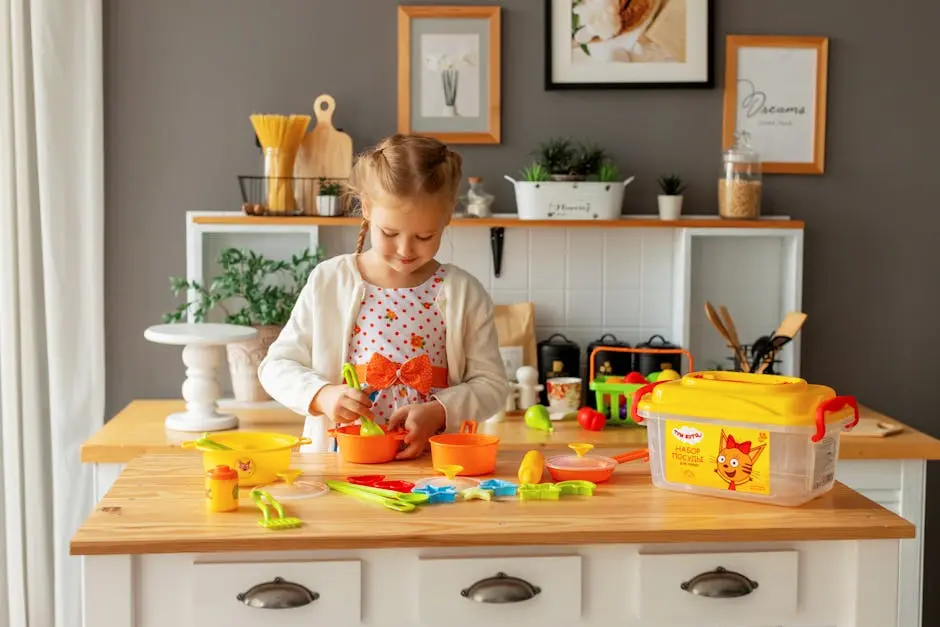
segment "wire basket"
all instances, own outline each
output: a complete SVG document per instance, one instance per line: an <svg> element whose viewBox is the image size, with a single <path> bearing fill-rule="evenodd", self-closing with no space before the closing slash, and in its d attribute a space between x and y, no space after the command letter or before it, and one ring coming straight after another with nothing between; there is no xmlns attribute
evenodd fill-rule
<svg viewBox="0 0 940 627"><path fill-rule="evenodd" d="M346 179L332 179L313 177L277 177L246 175L239 175L238 179L243 203L242 208L245 215L260 216L344 216L348 205L346 194ZM321 190L331 192L321 196Z"/></svg>

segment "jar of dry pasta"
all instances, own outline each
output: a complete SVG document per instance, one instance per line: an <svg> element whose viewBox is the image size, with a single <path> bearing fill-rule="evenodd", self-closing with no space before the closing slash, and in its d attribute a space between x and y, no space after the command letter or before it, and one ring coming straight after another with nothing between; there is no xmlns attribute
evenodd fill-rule
<svg viewBox="0 0 940 627"><path fill-rule="evenodd" d="M734 219L755 219L760 216L762 187L762 173L760 155L748 142L749 137L746 131L736 134L735 142L723 155L723 175L718 182L719 215L723 218Z"/></svg>

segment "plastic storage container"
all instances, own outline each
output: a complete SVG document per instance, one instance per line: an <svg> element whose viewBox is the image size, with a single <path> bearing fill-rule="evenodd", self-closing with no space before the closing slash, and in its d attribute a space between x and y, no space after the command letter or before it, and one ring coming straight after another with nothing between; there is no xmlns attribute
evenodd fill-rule
<svg viewBox="0 0 940 627"><path fill-rule="evenodd" d="M723 173L718 183L719 214L721 218L742 220L759 218L761 211L762 183L762 168L760 154L748 144L748 133L743 131L736 135L736 141L723 155Z"/></svg>
<svg viewBox="0 0 940 627"><path fill-rule="evenodd" d="M858 407L854 396L837 396L833 388L810 384L801 378L720 371L691 373L675 381L650 384L634 392L631 410L635 422L647 424L652 481L661 488L788 506L801 505L829 491L834 483L841 430L853 428L858 421Z"/></svg>

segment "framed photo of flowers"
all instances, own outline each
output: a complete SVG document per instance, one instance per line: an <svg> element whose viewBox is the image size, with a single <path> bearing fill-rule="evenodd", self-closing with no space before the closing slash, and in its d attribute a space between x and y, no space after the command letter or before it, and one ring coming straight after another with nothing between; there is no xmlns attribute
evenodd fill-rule
<svg viewBox="0 0 940 627"><path fill-rule="evenodd" d="M501 104L500 99L501 37L500 6L442 6L410 5L398 7L398 131L435 137L450 144L500 144Z"/></svg>
<svg viewBox="0 0 940 627"><path fill-rule="evenodd" d="M713 0L545 0L545 89L614 89L660 87L709 88L714 87L712 43Z"/></svg>

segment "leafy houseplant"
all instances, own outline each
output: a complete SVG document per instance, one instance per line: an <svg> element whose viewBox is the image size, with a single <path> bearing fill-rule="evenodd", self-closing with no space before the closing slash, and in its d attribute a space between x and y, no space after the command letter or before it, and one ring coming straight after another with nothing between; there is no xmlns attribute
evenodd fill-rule
<svg viewBox="0 0 940 627"><path fill-rule="evenodd" d="M658 180L660 186L663 193L658 196L658 207L661 220L677 220L681 215L683 200L682 192L686 189L686 185L678 175L674 174L660 176Z"/></svg>
<svg viewBox="0 0 940 627"><path fill-rule="evenodd" d="M340 215L340 196L342 191L342 187L338 182L332 181L327 181L322 178L319 181L319 189L317 199L317 214L323 216L335 216Z"/></svg>
<svg viewBox="0 0 940 627"><path fill-rule="evenodd" d="M323 257L321 249L311 253L308 249L288 260L274 260L247 249L228 248L221 251L218 260L221 272L207 284L179 277L170 277L171 289L176 297L187 291L194 294L194 298L179 305L175 310L164 315L163 320L168 323L184 321L191 312L193 321L199 323L206 322L210 314L217 308L222 311L226 323L255 327L259 330L256 338L247 342L227 345L228 360L236 400L251 402L271 400L258 381L257 369L269 346L289 319L296 301L310 274Z"/></svg>

